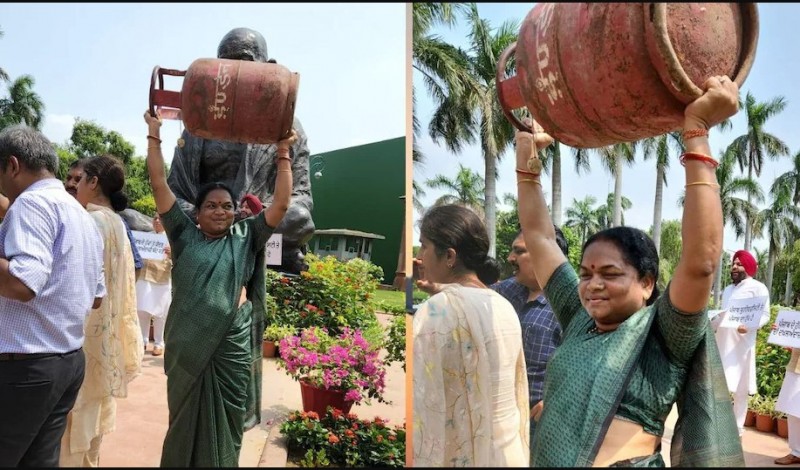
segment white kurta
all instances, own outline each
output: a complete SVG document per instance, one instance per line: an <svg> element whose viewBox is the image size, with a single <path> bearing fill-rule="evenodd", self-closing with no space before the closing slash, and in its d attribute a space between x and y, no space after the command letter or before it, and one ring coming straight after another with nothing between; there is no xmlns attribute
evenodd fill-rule
<svg viewBox="0 0 800 470"><path fill-rule="evenodd" d="M749 394L756 394L755 353L755 345L757 330L751 329L745 334L739 334L736 328L717 328L724 315L719 315L711 324L716 329L715 336L719 350L728 386L730 392L735 393L741 380L747 381ZM770 317L769 306L769 292L764 284L752 278L748 277L737 285L731 284L723 290L721 307L724 311L729 307L731 300L766 296L768 300L765 305L759 324L759 328L768 323Z"/></svg>
<svg viewBox="0 0 800 470"><path fill-rule="evenodd" d="M792 356L787 368L781 390L774 409L785 413L796 418L800 418L800 349L793 349Z"/></svg>

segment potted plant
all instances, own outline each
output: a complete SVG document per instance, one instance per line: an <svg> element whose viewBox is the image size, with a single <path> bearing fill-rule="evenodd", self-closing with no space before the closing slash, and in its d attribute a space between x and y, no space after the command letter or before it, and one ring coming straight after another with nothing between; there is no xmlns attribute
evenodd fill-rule
<svg viewBox="0 0 800 470"><path fill-rule="evenodd" d="M788 438L788 424L787 415L783 412L778 411L776 410L774 414L776 421L776 434L781 437Z"/></svg>
<svg viewBox="0 0 800 470"><path fill-rule="evenodd" d="M262 348L263 346L263 357L275 357L276 353L277 343L285 337L294 334L296 330L292 327L275 324L271 324L264 330Z"/></svg>
<svg viewBox="0 0 800 470"><path fill-rule="evenodd" d="M301 331L299 335L287 336L280 341L281 356L278 361L278 365L286 370L289 375L300 383L305 411L314 411L323 417L329 405L348 413L352 405L365 401L368 405L373 397L383 403L388 403L383 397L386 370L384 362L379 358L380 349L369 344L360 331L344 327L340 335L330 336L325 328L311 327Z"/></svg>
<svg viewBox="0 0 800 470"><path fill-rule="evenodd" d="M757 393L748 397L748 407L744 424L745 427L751 427L755 426L756 420L757 410L760 404L761 400L761 396Z"/></svg>
<svg viewBox="0 0 800 470"><path fill-rule="evenodd" d="M768 433L773 431L774 423L773 418L775 398L771 397L763 397L756 412L757 412L756 421L756 429L759 431Z"/></svg>

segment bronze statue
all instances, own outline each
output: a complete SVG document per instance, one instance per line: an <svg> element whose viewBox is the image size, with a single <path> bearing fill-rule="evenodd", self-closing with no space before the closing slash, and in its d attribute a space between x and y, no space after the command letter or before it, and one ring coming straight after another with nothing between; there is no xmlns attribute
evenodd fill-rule
<svg viewBox="0 0 800 470"><path fill-rule="evenodd" d="M194 217L194 205L197 189L207 182L220 181L229 185L234 191L238 200L248 193L254 194L267 206L271 203L277 174L276 164L277 146L270 144L241 144L232 142L202 139L184 130L175 150L167 182L186 213ZM306 135L299 120L295 117L293 126L298 136L297 142L292 146L293 193L289 210L274 232L282 234L283 251L281 271L297 274L304 268L304 245L312 236L315 228L311 215L313 204L309 174L309 153ZM274 59L268 59L266 42L261 34L248 28L235 28L225 35L219 44L217 58L275 63Z"/></svg>

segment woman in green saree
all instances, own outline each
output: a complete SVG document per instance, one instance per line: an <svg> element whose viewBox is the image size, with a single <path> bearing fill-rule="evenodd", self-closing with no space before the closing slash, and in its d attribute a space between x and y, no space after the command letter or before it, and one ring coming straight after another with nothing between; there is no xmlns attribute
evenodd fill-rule
<svg viewBox="0 0 800 470"><path fill-rule="evenodd" d="M531 466L619 466L652 467L665 466L659 450L665 421L673 405L677 402L679 415L671 445L671 466L744 466L743 456L717 348L710 330L706 310L716 268L720 259L723 227L721 205L715 171L717 164L710 156L707 130L738 111L738 86L727 77L711 77L704 85L705 93L686 107L683 138L686 150L680 161L685 165L686 191L682 225L682 254L665 294L658 294L658 254L651 238L637 228L617 227L597 233L585 242L578 275L559 249L539 180L542 165L535 153L554 140L543 132L516 134L519 218L537 278L563 329L563 341L547 365L542 409L531 449Z"/></svg>
<svg viewBox="0 0 800 470"><path fill-rule="evenodd" d="M156 206L170 243L173 263L172 275L173 295L165 329L165 371L167 375L169 425L162 452L161 467L236 467L238 463L243 432L260 422L261 348L266 291L264 249L270 235L288 209L292 187L290 147L296 138L295 134L278 143L276 184L273 203L258 215L233 223L238 199L224 183L211 183L199 189L195 206L197 210L197 225L181 210L167 182L160 144L161 120L146 112L144 117L149 129L147 163Z"/></svg>

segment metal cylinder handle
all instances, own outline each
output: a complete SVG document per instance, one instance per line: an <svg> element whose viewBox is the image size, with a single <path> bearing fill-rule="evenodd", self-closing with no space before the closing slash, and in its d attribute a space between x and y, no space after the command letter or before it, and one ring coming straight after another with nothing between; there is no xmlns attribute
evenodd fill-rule
<svg viewBox="0 0 800 470"><path fill-rule="evenodd" d="M166 69L156 66L153 71L151 79L149 98L149 107L151 116L156 117L155 106L168 106L176 109L180 109L180 101L181 93L179 92L164 90L164 75L177 76L185 77L186 71L170 69ZM158 88L156 88L156 80L158 80Z"/></svg>
<svg viewBox="0 0 800 470"><path fill-rule="evenodd" d="M504 114L511 124L519 130L533 133L531 127L527 126L514 115L512 111L525 105L519 89L518 80L518 76L509 77L505 77L506 66L509 59L516 51L517 42L513 42L502 53L497 64L496 77L496 87L499 103Z"/></svg>
<svg viewBox="0 0 800 470"><path fill-rule="evenodd" d="M687 104L703 95L704 91L692 82L681 64L671 41L667 27L667 3L644 3L646 17L652 24L655 32L653 39L667 70L673 86ZM759 26L757 8L754 3L742 3L743 20L745 28L745 40L736 77L730 77L741 88L753 65L758 38L758 32Z"/></svg>

